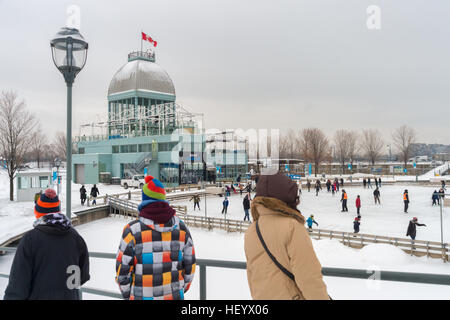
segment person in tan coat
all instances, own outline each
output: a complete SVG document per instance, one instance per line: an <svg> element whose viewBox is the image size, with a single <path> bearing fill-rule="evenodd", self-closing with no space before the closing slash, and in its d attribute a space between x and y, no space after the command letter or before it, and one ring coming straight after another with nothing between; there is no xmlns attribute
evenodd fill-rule
<svg viewBox="0 0 450 320"><path fill-rule="evenodd" d="M321 266L315 254L310 237L304 225L305 219L296 208L299 202L297 191L298 186L284 174L279 172L272 175L261 175L256 186L256 194L251 206L251 212L254 221L245 234L245 242L244 246L247 263L247 276L252 298L259 300L330 300L327 289L322 277ZM256 227L257 220L261 235L268 249L278 262L294 276L294 280L284 273L269 256L265 250L257 234Z"/></svg>

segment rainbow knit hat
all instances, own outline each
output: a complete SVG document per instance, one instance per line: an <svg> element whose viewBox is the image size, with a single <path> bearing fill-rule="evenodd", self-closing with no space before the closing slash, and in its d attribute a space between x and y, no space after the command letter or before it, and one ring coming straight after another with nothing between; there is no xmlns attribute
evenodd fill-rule
<svg viewBox="0 0 450 320"><path fill-rule="evenodd" d="M162 183L157 179L149 175L145 177L145 185L143 186L142 193L142 201L153 200L165 201L166 199L166 192Z"/></svg>
<svg viewBox="0 0 450 320"><path fill-rule="evenodd" d="M60 213L60 201L57 195L56 194L55 190L54 190L50 188L45 190L45 191L36 202L34 210L35 215L37 219L38 219L47 214L52 213Z"/></svg>

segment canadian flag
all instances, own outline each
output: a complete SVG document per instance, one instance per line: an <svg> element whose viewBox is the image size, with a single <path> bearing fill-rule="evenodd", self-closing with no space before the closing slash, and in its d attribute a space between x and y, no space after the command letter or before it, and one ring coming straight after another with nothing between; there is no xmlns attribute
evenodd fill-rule
<svg viewBox="0 0 450 320"><path fill-rule="evenodd" d="M153 44L154 47L158 46L157 45L157 41L154 40L149 36L145 33L143 32L141 32L142 36L142 40L148 41Z"/></svg>

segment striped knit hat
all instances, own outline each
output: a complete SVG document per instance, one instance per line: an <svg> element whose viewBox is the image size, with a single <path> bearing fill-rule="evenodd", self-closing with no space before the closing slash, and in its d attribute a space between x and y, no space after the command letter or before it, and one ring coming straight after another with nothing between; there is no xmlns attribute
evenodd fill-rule
<svg viewBox="0 0 450 320"><path fill-rule="evenodd" d="M38 219L47 214L52 213L60 213L60 202L58 197L56 194L55 190L54 190L50 188L45 190L45 191L36 202L34 212L37 219Z"/></svg>
<svg viewBox="0 0 450 320"><path fill-rule="evenodd" d="M162 183L157 179L151 176L146 176L145 179L145 185L143 186L142 193L142 201L151 200L163 200L163 202L166 198L166 192Z"/></svg>

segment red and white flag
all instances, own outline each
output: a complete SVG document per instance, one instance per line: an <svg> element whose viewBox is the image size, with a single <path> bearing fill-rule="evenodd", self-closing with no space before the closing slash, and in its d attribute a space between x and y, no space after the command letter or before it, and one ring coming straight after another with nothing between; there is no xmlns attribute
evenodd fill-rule
<svg viewBox="0 0 450 320"><path fill-rule="evenodd" d="M141 32L142 36L142 40L148 41L153 44L154 47L158 46L157 45L157 41L153 40L150 36L143 32Z"/></svg>

